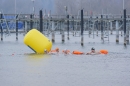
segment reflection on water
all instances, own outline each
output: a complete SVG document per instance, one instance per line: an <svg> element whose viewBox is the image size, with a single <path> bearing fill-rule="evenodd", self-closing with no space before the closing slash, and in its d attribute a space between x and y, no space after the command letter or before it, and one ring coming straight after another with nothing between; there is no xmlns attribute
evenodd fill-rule
<svg viewBox="0 0 130 86"><path fill-rule="evenodd" d="M30 53L25 53L25 57L26 56L29 58L36 59L40 59L49 57L50 56L46 54L42 54Z"/></svg>
<svg viewBox="0 0 130 86"><path fill-rule="evenodd" d="M26 58L27 63L28 63L33 66L42 66L48 63L49 60L51 56L50 55L42 54L30 53L28 53L24 55Z"/></svg>

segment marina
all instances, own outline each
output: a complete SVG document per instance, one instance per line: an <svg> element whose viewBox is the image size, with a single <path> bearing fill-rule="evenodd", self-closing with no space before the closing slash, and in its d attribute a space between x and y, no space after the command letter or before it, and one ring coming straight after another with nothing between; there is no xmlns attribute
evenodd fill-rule
<svg viewBox="0 0 130 86"><path fill-rule="evenodd" d="M1 40L3 40L3 30L4 32L5 33L10 34L10 32L15 32L16 34L16 39L18 39L18 32L21 32L26 34L28 31L34 28L37 29L44 34L48 35L51 34L52 36L52 42L56 41L55 40L55 33L60 31L60 33L62 36L62 41L64 42L65 39L63 34L67 32L67 37L69 40L69 35L71 31L73 34L73 36L81 36L81 41L82 41L81 45L83 45L83 41L84 37L82 37L86 34L91 35L93 35L93 39L95 34L98 36L100 33L102 41L104 41L107 39L109 42L109 36L113 34L113 31L116 32L116 39L115 39L118 44L119 40L119 34L121 34L121 36L124 36L124 45L129 44L129 32L130 24L129 15L126 15L126 10L124 10L124 14L123 16L121 15L95 15L93 16L89 15L87 16L83 15L83 11L81 11L82 15L73 16L70 16L70 18L68 14L66 18L66 16L43 16L42 14L42 10L39 11L39 16L35 16L31 14L29 15L25 14L13 15L1 14ZM81 18L79 17L81 16ZM124 21L126 22L123 22Z"/></svg>
<svg viewBox="0 0 130 86"><path fill-rule="evenodd" d="M14 7L15 13L9 10L5 14L1 8L5 7L7 9L3 4L6 1L2 0L0 8L0 86L129 86L130 84L130 45L129 40L130 32L130 16L128 7L124 0L120 1L115 0L110 2L106 0L94 0L96 1L88 0L75 0L73 3L73 0L68 1L50 0L44 1L36 0L26 1L27 3L23 1L18 1L14 0ZM83 54L74 54L74 51L78 51ZM69 54L64 54L65 50L69 50ZM101 53L101 50L106 50L105 54ZM47 7L42 5L49 5L48 9L44 8ZM94 53L90 54L93 49ZM124 6L122 10L121 4ZM33 12L29 12L30 8ZM32 5L28 4L32 2ZM18 12L22 10L24 12ZM50 13L52 9L52 14ZM26 5L24 9L25 3ZM11 6L12 5L10 1ZM58 51L55 50L58 49ZM95 53L98 52L98 54Z"/></svg>

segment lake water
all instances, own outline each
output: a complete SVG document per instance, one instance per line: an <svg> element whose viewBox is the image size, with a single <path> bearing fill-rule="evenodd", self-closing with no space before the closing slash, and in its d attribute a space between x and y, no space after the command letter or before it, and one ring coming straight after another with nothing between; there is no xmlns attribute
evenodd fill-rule
<svg viewBox="0 0 130 86"><path fill-rule="evenodd" d="M19 39L17 42L15 39L15 34L11 34L11 36L4 37L4 41L0 43L0 86L129 86L130 84L130 46L128 45L124 48L123 41L123 37L120 37L119 44L116 44L115 39L116 35L111 35L110 37L110 41L108 42L102 43L100 36L93 39L93 36L90 37L87 35L84 36L84 44L83 48L80 44L80 37L74 37L70 34L70 40L65 39L65 43L61 43L61 37L58 33L55 38L55 42L53 45L52 49L59 47L61 51L62 50L66 48L70 50L70 51L77 50L81 51L86 52L90 51L91 47L95 47L96 50L105 49L109 51L109 55L66 55L66 56L62 54L56 55L48 55L36 54L23 43L23 38L24 38L23 34L19 34ZM48 37L51 38L51 36Z"/></svg>

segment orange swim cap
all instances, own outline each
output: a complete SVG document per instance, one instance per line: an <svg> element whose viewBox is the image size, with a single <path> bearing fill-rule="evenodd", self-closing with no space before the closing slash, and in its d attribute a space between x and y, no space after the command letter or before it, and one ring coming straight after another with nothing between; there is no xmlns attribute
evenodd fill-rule
<svg viewBox="0 0 130 86"><path fill-rule="evenodd" d="M59 50L59 48L54 49L57 50Z"/></svg>

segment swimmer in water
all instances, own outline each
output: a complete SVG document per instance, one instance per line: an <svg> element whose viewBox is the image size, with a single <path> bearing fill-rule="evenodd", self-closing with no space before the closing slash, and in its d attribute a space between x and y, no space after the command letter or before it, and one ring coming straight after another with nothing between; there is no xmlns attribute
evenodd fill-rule
<svg viewBox="0 0 130 86"><path fill-rule="evenodd" d="M106 50L95 51L95 48L91 48L91 52L89 52L85 55L93 55L102 54L106 54L104 55L108 54L108 51Z"/></svg>
<svg viewBox="0 0 130 86"><path fill-rule="evenodd" d="M85 55L89 55L98 54L102 54L99 52L94 50L96 49L92 47L90 52L89 52Z"/></svg>
<svg viewBox="0 0 130 86"><path fill-rule="evenodd" d="M59 48L54 49L56 50L52 50L47 54L59 54Z"/></svg>
<svg viewBox="0 0 130 86"><path fill-rule="evenodd" d="M61 52L65 55L69 55L70 53L71 55L70 50L65 49Z"/></svg>
<svg viewBox="0 0 130 86"><path fill-rule="evenodd" d="M48 54L48 52L45 48L44 53L44 54Z"/></svg>

